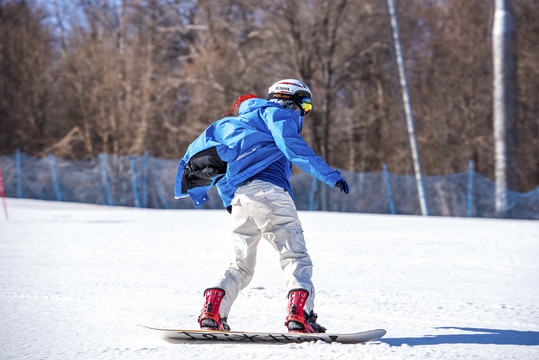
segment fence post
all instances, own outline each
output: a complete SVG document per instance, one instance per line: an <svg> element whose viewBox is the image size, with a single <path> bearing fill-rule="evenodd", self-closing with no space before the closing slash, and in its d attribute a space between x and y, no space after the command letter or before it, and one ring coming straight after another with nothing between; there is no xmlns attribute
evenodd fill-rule
<svg viewBox="0 0 539 360"><path fill-rule="evenodd" d="M390 184L389 175L386 164L383 164L383 173L387 192L389 201L390 211L392 215L395 215L396 213L393 197L391 188Z"/></svg>
<svg viewBox="0 0 539 360"><path fill-rule="evenodd" d="M102 152L99 156L102 169L103 180L104 182L107 200L107 202L109 206L114 206L113 202L110 188L108 178L108 171L107 173L105 154Z"/></svg>
<svg viewBox="0 0 539 360"><path fill-rule="evenodd" d="M472 217L473 215L473 180L474 164L473 160L469 160L468 179L468 192L467 201L468 217Z"/></svg>
<svg viewBox="0 0 539 360"><path fill-rule="evenodd" d="M143 185L142 204L144 208L148 208L148 181L149 161L149 152L146 150L144 154L144 164L143 181Z"/></svg>
<svg viewBox="0 0 539 360"><path fill-rule="evenodd" d="M131 165L132 180L134 197L135 206L140 209L140 202L137 189L136 172L135 159L134 155L130 155Z"/></svg>
<svg viewBox="0 0 539 360"><path fill-rule="evenodd" d="M309 211L315 211L316 209L315 198L315 194L316 192L318 179L315 177L313 177L311 185L311 190L309 194Z"/></svg>
<svg viewBox="0 0 539 360"><path fill-rule="evenodd" d="M17 181L17 196L18 198L22 198L22 180L21 161L21 152L19 148L18 148L16 152L16 161Z"/></svg>
<svg viewBox="0 0 539 360"><path fill-rule="evenodd" d="M57 201L61 202L62 201L60 189L56 172L55 165L54 155L51 153L49 153L48 156L52 174L56 195Z"/></svg>

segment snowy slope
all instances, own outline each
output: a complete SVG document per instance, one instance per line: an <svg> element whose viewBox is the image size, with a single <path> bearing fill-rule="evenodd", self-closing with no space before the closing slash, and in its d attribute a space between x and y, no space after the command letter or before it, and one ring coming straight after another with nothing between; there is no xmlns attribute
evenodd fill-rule
<svg viewBox="0 0 539 360"><path fill-rule="evenodd" d="M298 355L306 359L539 359L539 221L525 221L301 212L301 216L309 250L315 264L316 306L320 322L331 331L346 332L385 328L389 333L380 341L364 345L315 344L267 345L217 343L171 344L153 336L137 325L196 328L196 319L202 304L202 291L225 268L230 249L228 238L228 215L225 211L150 210L12 199L8 199L9 221L0 218L0 359L279 359ZM276 255L268 244L261 243L257 271L251 285L241 293L230 315L229 322L233 329L250 331L283 331L286 303L283 279Z"/></svg>

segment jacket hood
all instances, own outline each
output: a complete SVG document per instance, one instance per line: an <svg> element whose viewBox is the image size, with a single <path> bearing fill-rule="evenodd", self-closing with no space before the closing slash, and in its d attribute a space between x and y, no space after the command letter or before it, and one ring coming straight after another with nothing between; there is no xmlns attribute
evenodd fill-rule
<svg viewBox="0 0 539 360"><path fill-rule="evenodd" d="M251 98L241 103L239 110L239 114L242 115L261 109L270 108L279 108L292 113L295 114L294 118L297 122L299 130L301 134L303 123L303 118L300 114L300 110L293 110L287 109L283 107L278 103L258 98Z"/></svg>

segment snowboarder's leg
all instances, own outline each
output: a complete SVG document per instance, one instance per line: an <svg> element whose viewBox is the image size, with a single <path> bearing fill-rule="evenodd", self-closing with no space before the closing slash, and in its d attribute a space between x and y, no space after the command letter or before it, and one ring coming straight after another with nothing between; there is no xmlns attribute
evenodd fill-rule
<svg viewBox="0 0 539 360"><path fill-rule="evenodd" d="M257 247L261 237L261 233L257 221L259 217L267 212L267 208L262 207L238 190L235 197L232 202L233 207L231 224L232 230L232 238L234 250L234 255L230 263L229 267L221 277L219 277L212 287L221 288L225 290L225 295L223 298L220 309L221 317L227 317L233 303L241 290L245 288L250 282L254 274L256 262Z"/></svg>
<svg viewBox="0 0 539 360"><path fill-rule="evenodd" d="M312 281L312 262L306 248L302 227L295 206L289 193L276 191L271 201L271 227L263 231L263 235L275 248L279 252L281 266L285 274L287 289L289 293L288 315L286 321L287 328L292 332L325 333L325 328L316 323L317 317L313 310L314 306L315 291Z"/></svg>
<svg viewBox="0 0 539 360"><path fill-rule="evenodd" d="M315 293L314 286L311 279L313 268L312 262L307 250L301 224L298 217L294 202L289 194L281 190L274 193L272 198L271 207L271 227L264 230L263 235L273 246L279 254L281 267L284 271L287 291L295 289L305 289L309 294L305 306L305 310L309 312L313 310L314 306Z"/></svg>

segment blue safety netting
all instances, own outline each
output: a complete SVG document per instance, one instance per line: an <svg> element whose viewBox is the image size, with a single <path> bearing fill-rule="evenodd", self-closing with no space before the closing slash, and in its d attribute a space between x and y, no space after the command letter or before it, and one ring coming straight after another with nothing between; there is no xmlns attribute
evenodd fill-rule
<svg viewBox="0 0 539 360"><path fill-rule="evenodd" d="M174 184L176 171L179 161L142 156L101 155L95 158L74 162L53 157L37 158L19 152L0 157L0 163L6 195L12 197L98 204L116 206L130 206L166 209L191 209L196 207L189 198L174 199ZM342 171L352 190L347 197L302 172L291 177L297 210L319 210L366 213L421 215L416 181L413 176L394 174L387 171L362 173ZM488 217L524 219L539 219L539 187L528 193L506 191L507 205L502 211L496 211L495 186L493 181L473 171L469 171L450 175L423 177L428 214L437 216ZM202 207L206 209L224 209L215 188L209 192L210 200Z"/></svg>

